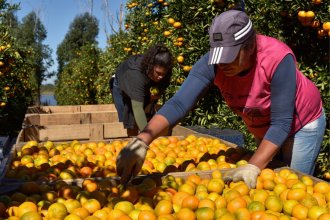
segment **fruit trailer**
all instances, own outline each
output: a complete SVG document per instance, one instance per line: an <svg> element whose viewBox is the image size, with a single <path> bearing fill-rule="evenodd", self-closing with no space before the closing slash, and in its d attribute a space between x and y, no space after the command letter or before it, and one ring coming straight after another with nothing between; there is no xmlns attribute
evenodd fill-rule
<svg viewBox="0 0 330 220"><path fill-rule="evenodd" d="M104 141L108 143L117 140L130 140L131 137L118 119L116 110L113 104L105 104L103 105L86 105L64 106L53 106L31 107L27 110L21 131L18 136L16 143L12 147L11 152L6 158L6 163L1 165L1 173L0 180L7 180L4 177L11 168L11 164L15 158L16 153L21 151L25 144L30 141L35 141L40 144L49 141L58 144L75 141L79 141L79 143L87 143ZM201 133L179 125L172 129L172 136L182 139L190 135L198 137L212 138L217 140L229 148L235 149L236 152L232 153L232 157L237 161L251 154L251 152L246 152L240 148L235 144L213 136ZM275 169L286 166L279 161L272 161L268 166ZM184 169L174 175L186 176ZM207 176L211 172L203 171L199 171L201 175ZM168 172L156 175L156 177L163 176L171 171L170 169ZM75 181L79 180L78 176ZM139 177L144 179L144 176Z"/></svg>
<svg viewBox="0 0 330 220"><path fill-rule="evenodd" d="M132 137L118 120L116 111L113 105L88 105L86 106L57 106L35 107L29 108L25 116L23 127L17 139L16 143L12 145L10 153L6 157L6 163L0 167L0 210L7 210L0 213L0 219L10 217L36 219L57 217L61 213L61 219L72 217L71 213L80 213L85 210L84 218L106 212L107 216L113 214L121 204L128 204L132 207L140 207L147 205L146 200L153 203L148 208L156 219L160 204L170 198L173 203L171 214L179 213L181 195L188 198L189 193L202 201L207 193L207 202L221 195L225 198L225 190L237 189L237 195L243 193L238 199L242 201L243 197L251 201L267 194L272 199L281 187L280 198L291 200L309 192L309 197L314 196L314 203L325 204L330 202L324 198L330 186L325 181L289 168L279 161L272 161L267 168L262 170L258 178L257 189L249 189L246 184L225 182L220 178L228 169L246 164L251 153L231 142L178 125L173 128L171 136L160 137L151 143L140 173L126 185L120 184L120 178L116 175L115 164L116 156ZM72 201L80 206L77 212L69 207ZM202 193L197 196L197 188L199 184L204 185L201 189ZM228 198L227 210L232 202L237 200ZM321 216L325 209L321 206L317 215ZM302 185L303 180L308 184L305 191ZM29 211L23 210L27 206L37 211ZM195 210L197 216L205 207ZM172 153L172 159L168 150L178 149ZM268 209L274 208L269 205L264 205ZM83 158L77 154L83 152ZM281 182L275 182L275 177L281 177L276 180ZM311 213L315 207L310 207ZM284 215L278 211L277 215Z"/></svg>

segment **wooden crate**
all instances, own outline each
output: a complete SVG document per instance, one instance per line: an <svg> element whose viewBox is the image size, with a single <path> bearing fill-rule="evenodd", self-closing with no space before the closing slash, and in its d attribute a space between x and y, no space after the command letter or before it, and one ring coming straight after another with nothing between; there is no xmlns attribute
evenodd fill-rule
<svg viewBox="0 0 330 220"><path fill-rule="evenodd" d="M116 111L114 104L100 104L96 105L78 105L58 106L33 106L28 108L26 113L29 114L41 114L60 113L66 113L85 112L105 111Z"/></svg>
<svg viewBox="0 0 330 220"><path fill-rule="evenodd" d="M64 106L51 106L31 107L27 110L22 127L22 129L18 137L17 142L26 142L30 140L34 140L40 142L49 140L53 141L78 140L101 140L111 138L117 138L130 136L128 132L118 120L117 112L113 104L105 104L103 105L86 105Z"/></svg>

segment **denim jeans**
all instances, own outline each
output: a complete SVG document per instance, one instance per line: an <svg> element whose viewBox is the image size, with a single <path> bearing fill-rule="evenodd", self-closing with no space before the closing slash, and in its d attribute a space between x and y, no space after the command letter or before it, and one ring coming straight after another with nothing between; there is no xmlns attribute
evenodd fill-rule
<svg viewBox="0 0 330 220"><path fill-rule="evenodd" d="M292 136L287 139L280 148L280 152L274 158L280 160L290 166L290 168L297 170L306 174L313 175L316 163L317 158L320 151L324 135L326 124L326 119L325 114L323 109L322 115L317 119L307 124L303 127L296 133ZM260 140L256 140L258 146L260 144Z"/></svg>
<svg viewBox="0 0 330 220"><path fill-rule="evenodd" d="M112 96L115 106L117 110L118 116L120 122L123 122L123 118L124 106L123 98L122 95L121 90L118 82L115 77L114 80L111 81L113 85L110 85Z"/></svg>
<svg viewBox="0 0 330 220"><path fill-rule="evenodd" d="M316 163L317 158L320 151L324 135L326 124L326 119L325 114L323 109L322 115L317 119L309 123L302 128L285 142L281 149L284 160L289 160L288 156L289 157L292 153L290 167L297 170L310 175L313 175Z"/></svg>

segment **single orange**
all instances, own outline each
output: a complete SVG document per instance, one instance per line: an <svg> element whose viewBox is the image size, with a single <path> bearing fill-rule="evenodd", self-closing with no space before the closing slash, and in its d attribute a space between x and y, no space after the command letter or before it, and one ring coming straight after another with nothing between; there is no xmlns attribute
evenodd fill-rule
<svg viewBox="0 0 330 220"><path fill-rule="evenodd" d="M271 191L275 188L276 184L274 180L272 179L266 179L264 180L263 181L263 189L269 190Z"/></svg>
<svg viewBox="0 0 330 220"><path fill-rule="evenodd" d="M262 202L258 201L253 201L249 204L248 204L247 208L250 212L261 211L265 211L265 206Z"/></svg>
<svg viewBox="0 0 330 220"><path fill-rule="evenodd" d="M278 174L277 172L275 177L274 178L274 182L277 184L281 184L279 183L284 184L286 183L286 179Z"/></svg>
<svg viewBox="0 0 330 220"><path fill-rule="evenodd" d="M168 20L167 20L169 24L174 24L175 20L172 18L168 18Z"/></svg>
<svg viewBox="0 0 330 220"><path fill-rule="evenodd" d="M222 178L222 174L220 170L216 169L218 170L214 170L212 173L212 178L215 179L221 179Z"/></svg>
<svg viewBox="0 0 330 220"><path fill-rule="evenodd" d="M207 198L212 200L213 201L214 201L221 195L215 192L212 192L208 194Z"/></svg>
<svg viewBox="0 0 330 220"><path fill-rule="evenodd" d="M71 214L67 215L64 219L65 220L81 220L83 219L79 216L75 214Z"/></svg>
<svg viewBox="0 0 330 220"><path fill-rule="evenodd" d="M251 197L253 202L254 201L258 201L264 204L266 200L269 195L269 193L265 190L261 189L257 189L252 193Z"/></svg>
<svg viewBox="0 0 330 220"><path fill-rule="evenodd" d="M291 172L289 169L285 168L283 170L282 168L279 172L279 176L283 177L283 178L287 179L287 178Z"/></svg>
<svg viewBox="0 0 330 220"><path fill-rule="evenodd" d="M72 213L73 210L77 208L82 207L80 202L78 200L74 199L69 199L67 200L66 200L64 204L66 207L68 212L71 213Z"/></svg>
<svg viewBox="0 0 330 220"><path fill-rule="evenodd" d="M276 195L279 196L280 196L280 195L283 191L287 189L287 186L283 183L279 183L277 184L276 184L273 190Z"/></svg>
<svg viewBox="0 0 330 220"><path fill-rule="evenodd" d="M299 219L303 219L307 218L308 212L308 208L300 204L295 205L292 209L292 216L297 218Z"/></svg>
<svg viewBox="0 0 330 220"><path fill-rule="evenodd" d="M124 212L118 209L115 209L111 210L108 214L107 219L109 220L113 220L111 219L115 220L119 219L121 216L126 215Z"/></svg>
<svg viewBox="0 0 330 220"><path fill-rule="evenodd" d="M227 206L227 202L225 198L222 196L218 196L214 202L215 202L216 209L225 208Z"/></svg>
<svg viewBox="0 0 330 220"><path fill-rule="evenodd" d="M265 213L261 216L260 220L279 220L279 219L276 215L269 213Z"/></svg>
<svg viewBox="0 0 330 220"><path fill-rule="evenodd" d="M266 169L262 169L259 175L263 180L264 180L268 179L273 180L275 176L275 174L274 170L273 170L269 168L264 168Z"/></svg>
<svg viewBox="0 0 330 220"><path fill-rule="evenodd" d="M279 195L282 201L286 201L287 199L288 191L289 193L290 189L285 189L279 194L281 195Z"/></svg>
<svg viewBox="0 0 330 220"><path fill-rule="evenodd" d="M57 202L52 204L51 204L48 209L48 217L51 218L57 218L61 219L66 218L64 217L68 215L68 212L65 205L61 203Z"/></svg>
<svg viewBox="0 0 330 220"><path fill-rule="evenodd" d="M189 194L186 192L185 192L180 191L176 193L172 198L173 205L174 204L175 204L179 206L182 206L182 203L184 199L185 198L190 195L191 194Z"/></svg>
<svg viewBox="0 0 330 220"><path fill-rule="evenodd" d="M237 219L238 220L249 220L251 219L251 215L248 209L246 208L238 208L234 213Z"/></svg>
<svg viewBox="0 0 330 220"><path fill-rule="evenodd" d="M171 214L173 213L173 209L172 202L168 200L161 200L156 206L154 210L156 215L159 216L164 215Z"/></svg>
<svg viewBox="0 0 330 220"><path fill-rule="evenodd" d="M320 193L324 194L329 192L330 190L330 184L326 182L321 181L321 182L316 183L314 186L314 193Z"/></svg>
<svg viewBox="0 0 330 220"><path fill-rule="evenodd" d="M182 202L182 207L184 208L188 208L192 210L196 210L198 208L200 200L199 202L199 200L196 196L192 195L188 195L190 196L185 197Z"/></svg>
<svg viewBox="0 0 330 220"><path fill-rule="evenodd" d="M92 168L87 166L83 166L85 167L80 168L79 172L81 176L81 177L85 178L87 177L91 177L93 172Z"/></svg>
<svg viewBox="0 0 330 220"><path fill-rule="evenodd" d="M97 190L98 189L98 185L96 181L91 179L85 179L82 184L84 190L89 191L87 192L92 192Z"/></svg>
<svg viewBox="0 0 330 220"><path fill-rule="evenodd" d="M212 179L208 182L207 187L209 193L211 192L215 192L219 194L221 194L223 190L225 185L223 180L221 179Z"/></svg>
<svg viewBox="0 0 330 220"><path fill-rule="evenodd" d="M196 174L191 174L193 175L189 175L187 179L187 181L190 181L196 184L197 185L199 185L201 181L201 177L200 176Z"/></svg>
<svg viewBox="0 0 330 220"><path fill-rule="evenodd" d="M295 200L287 200L283 202L283 213L287 215L291 215L290 216L292 215L292 210L295 205L299 204L299 202Z"/></svg>
<svg viewBox="0 0 330 220"><path fill-rule="evenodd" d="M43 219L41 215L41 214L36 211L30 211L28 212L27 212L21 216L20 220L41 220Z"/></svg>
<svg viewBox="0 0 330 220"><path fill-rule="evenodd" d="M87 209L83 207L79 207L81 208L77 208L72 211L71 214L77 215L83 219L89 216L89 213Z"/></svg>
<svg viewBox="0 0 330 220"><path fill-rule="evenodd" d="M313 186L314 184L313 180L310 176L304 175L301 177L301 181L307 186Z"/></svg>
<svg viewBox="0 0 330 220"><path fill-rule="evenodd" d="M298 202L300 202L300 204L301 204L310 209L310 208L314 206L318 206L318 201L310 194L306 194L306 196Z"/></svg>
<svg viewBox="0 0 330 220"><path fill-rule="evenodd" d="M268 197L265 201L265 206L267 210L270 210L276 212L281 212L283 207L283 204L280 198L276 196L268 196Z"/></svg>
<svg viewBox="0 0 330 220"><path fill-rule="evenodd" d="M229 213L227 209L224 207L222 208L216 209L215 212L215 219L220 219L224 214ZM231 212L230 214L232 214Z"/></svg>
<svg viewBox="0 0 330 220"><path fill-rule="evenodd" d="M26 213L29 212L33 211L37 212L38 210L37 206L36 204L32 202L27 201L25 202L24 202L18 206L18 216L21 217Z"/></svg>
<svg viewBox="0 0 330 220"><path fill-rule="evenodd" d="M234 213L226 212L228 213L224 213L220 218L220 220L237 220L237 218L235 214Z"/></svg>
<svg viewBox="0 0 330 220"><path fill-rule="evenodd" d="M330 219L330 213L323 213L325 214L321 214L318 219L319 220L326 220Z"/></svg>
<svg viewBox="0 0 330 220"><path fill-rule="evenodd" d="M176 216L175 214L177 220L194 220L196 219L196 215L195 212L188 208L181 208L176 214Z"/></svg>
<svg viewBox="0 0 330 220"><path fill-rule="evenodd" d="M176 220L174 216L169 214L168 215L164 215L158 216L157 220Z"/></svg>
<svg viewBox="0 0 330 220"><path fill-rule="evenodd" d="M192 181L190 185L189 181L185 181L187 182L179 186L178 191L181 192L185 192L189 194L190 195L194 195L195 193L196 187L194 183Z"/></svg>
<svg viewBox="0 0 330 220"><path fill-rule="evenodd" d="M312 206L312 207L308 209L308 215L307 213L308 218L315 220L313 219L319 219L319 217L323 214L328 213L328 212L327 208L318 206Z"/></svg>
<svg viewBox="0 0 330 220"><path fill-rule="evenodd" d="M107 220L107 217L109 213L104 209L100 209L102 210L98 210L93 213L93 217L94 216L100 219L101 220Z"/></svg>
<svg viewBox="0 0 330 220"><path fill-rule="evenodd" d="M251 213L251 220L260 220L261 218L265 213L265 211L255 211Z"/></svg>
<svg viewBox="0 0 330 220"><path fill-rule="evenodd" d="M213 220L215 215L215 210L209 207L202 207L198 208L195 212L197 220L198 219L209 220Z"/></svg>
<svg viewBox="0 0 330 220"><path fill-rule="evenodd" d="M327 204L326 199L324 194L320 193L313 193L312 195L317 201L319 206L325 206Z"/></svg>
<svg viewBox="0 0 330 220"><path fill-rule="evenodd" d="M215 210L215 202L210 199L206 198L201 200L200 199L198 206L198 208L207 207L212 209Z"/></svg>
<svg viewBox="0 0 330 220"><path fill-rule="evenodd" d="M233 187L233 189L238 191L239 192L241 196L248 195L250 191L249 187L243 182L244 183L241 183Z"/></svg>
<svg viewBox="0 0 330 220"><path fill-rule="evenodd" d="M233 189L229 189L223 192L224 199L225 198L227 202L227 203L231 201L236 198L240 197L241 196L240 192L236 191L238 190Z"/></svg>
<svg viewBox="0 0 330 220"><path fill-rule="evenodd" d="M82 208L83 206L86 210L87 209L90 214L94 213L96 211L101 209L101 204L98 200L94 199L89 199L84 203L82 204Z"/></svg>
<svg viewBox="0 0 330 220"><path fill-rule="evenodd" d="M143 210L139 213L138 220L155 220L157 219L157 215L153 212L155 211L147 210Z"/></svg>
<svg viewBox="0 0 330 220"><path fill-rule="evenodd" d="M128 201L119 201L119 202L115 204L114 209L118 209L122 211L126 214L128 214L133 210L135 209L134 205L132 205L134 204Z"/></svg>
<svg viewBox="0 0 330 220"><path fill-rule="evenodd" d="M245 208L247 207L247 203L246 202L242 197L240 197L233 199L234 200L228 202L227 207L228 211L232 213L234 213L237 209L241 208Z"/></svg>
<svg viewBox="0 0 330 220"><path fill-rule="evenodd" d="M287 195L287 199L292 200L296 200L298 201L302 199L306 196L306 191L303 189L298 188L296 189L291 189L289 190Z"/></svg>

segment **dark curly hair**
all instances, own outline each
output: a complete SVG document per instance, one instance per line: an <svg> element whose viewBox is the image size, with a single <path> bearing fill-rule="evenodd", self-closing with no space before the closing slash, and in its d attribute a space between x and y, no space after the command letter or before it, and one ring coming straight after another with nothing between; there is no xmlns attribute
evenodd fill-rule
<svg viewBox="0 0 330 220"><path fill-rule="evenodd" d="M161 44L156 44L148 49L144 54L142 59L141 66L142 71L146 74L148 74L153 70L154 66L158 65L164 67L170 72L171 72L173 65L173 58L171 53L167 47L165 45Z"/></svg>

